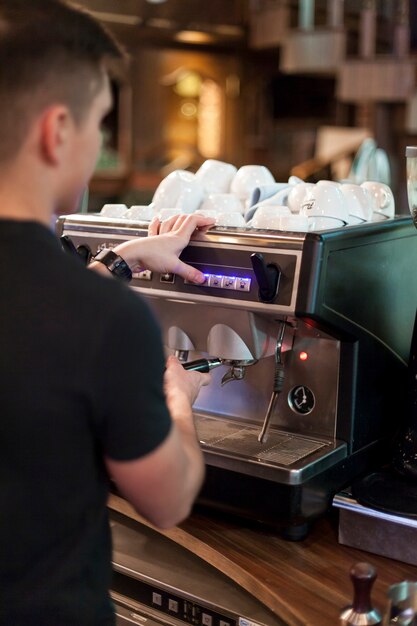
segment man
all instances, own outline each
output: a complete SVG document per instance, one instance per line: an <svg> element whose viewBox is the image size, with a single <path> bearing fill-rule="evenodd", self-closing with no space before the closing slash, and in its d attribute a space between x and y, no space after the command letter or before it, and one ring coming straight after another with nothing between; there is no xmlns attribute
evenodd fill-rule
<svg viewBox="0 0 417 626"><path fill-rule="evenodd" d="M0 0L0 340L0 486L1 490L0 535L0 624L10 626L82 626L114 624L113 612L108 595L111 550L106 505L109 475L141 515L160 527L173 526L187 515L203 480L204 465L193 424L191 406L202 384L208 384L208 375L185 371L172 356L165 365L159 329L145 303L112 275L103 263L95 261L90 272L63 251L49 226L53 214L72 212L94 168L100 144L100 123L111 105L105 60L122 58L118 46L91 17L59 0ZM153 222L148 239L121 244L115 250L130 267L138 265L160 271L172 271L197 282L204 280L201 273L179 261L178 256L196 228L207 228L212 220L184 215L169 222L162 230Z"/></svg>

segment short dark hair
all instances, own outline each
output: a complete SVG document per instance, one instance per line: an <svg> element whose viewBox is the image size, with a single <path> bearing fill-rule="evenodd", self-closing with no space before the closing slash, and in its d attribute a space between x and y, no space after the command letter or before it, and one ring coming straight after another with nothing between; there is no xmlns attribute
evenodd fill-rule
<svg viewBox="0 0 417 626"><path fill-rule="evenodd" d="M60 102L68 105L77 123L81 122L91 103L103 84L104 74L108 61L124 61L123 51L106 29L85 10L65 0L0 0L0 163L13 157L21 147L33 117L49 104Z"/></svg>

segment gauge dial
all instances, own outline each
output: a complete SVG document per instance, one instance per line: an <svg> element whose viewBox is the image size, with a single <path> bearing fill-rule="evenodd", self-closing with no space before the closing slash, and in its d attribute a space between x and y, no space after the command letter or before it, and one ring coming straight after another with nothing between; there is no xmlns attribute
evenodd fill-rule
<svg viewBox="0 0 417 626"><path fill-rule="evenodd" d="M303 385L299 385L291 389L289 393L288 400L291 408L296 412L302 414L306 414L310 413L313 409L315 405L315 398L313 392L307 386Z"/></svg>

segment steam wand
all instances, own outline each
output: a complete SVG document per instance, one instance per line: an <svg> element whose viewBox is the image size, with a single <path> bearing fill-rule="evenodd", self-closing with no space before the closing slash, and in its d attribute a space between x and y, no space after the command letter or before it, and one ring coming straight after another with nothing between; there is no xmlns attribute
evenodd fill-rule
<svg viewBox="0 0 417 626"><path fill-rule="evenodd" d="M281 324L277 339L275 351L275 367L273 389L268 408L264 420L261 432L258 436L258 441L263 444L267 439L270 421L272 415L274 410L277 399L283 388L285 371L284 373L284 366L282 360L282 351L283 341L286 325L286 321L280 323Z"/></svg>

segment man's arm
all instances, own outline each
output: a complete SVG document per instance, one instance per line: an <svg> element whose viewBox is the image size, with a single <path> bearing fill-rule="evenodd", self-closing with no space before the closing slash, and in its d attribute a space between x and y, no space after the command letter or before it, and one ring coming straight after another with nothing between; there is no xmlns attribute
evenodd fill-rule
<svg viewBox="0 0 417 626"><path fill-rule="evenodd" d="M201 237L207 229L214 225L214 220L197 214L175 216L162 223L155 217L149 225L147 238L137 238L122 243L114 247L113 251L122 257L132 270L136 268L148 269L162 273L174 273L192 282L201 283L205 280L204 275L198 270L179 260L179 255L188 244L191 238ZM105 275L110 276L109 270L101 263L92 262L89 267Z"/></svg>
<svg viewBox="0 0 417 626"><path fill-rule="evenodd" d="M139 513L155 525L162 528L172 527L187 517L204 480L204 460L196 434L191 407L202 385L209 384L210 375L193 372L186 372L175 357L169 357L165 377L165 389L167 405L173 421L170 433L159 447L149 454L139 459L130 461L116 461L106 457L106 465L111 476L120 491Z"/></svg>

